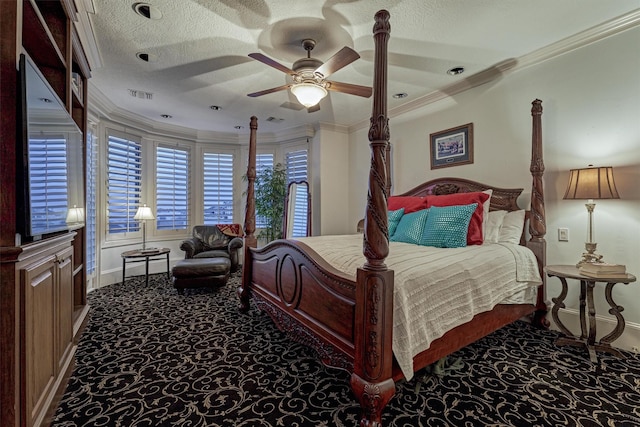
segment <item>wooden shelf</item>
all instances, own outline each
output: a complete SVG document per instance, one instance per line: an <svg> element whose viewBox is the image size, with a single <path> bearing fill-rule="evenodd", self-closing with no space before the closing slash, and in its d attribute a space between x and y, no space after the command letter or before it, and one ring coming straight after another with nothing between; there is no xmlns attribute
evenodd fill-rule
<svg viewBox="0 0 640 427"><path fill-rule="evenodd" d="M2 226L3 284L13 284L0 297L0 317L4 326L0 332L0 357L7 368L0 379L0 425L33 427L47 425L67 380L77 342L88 318L90 308L87 304L86 279L86 232L84 226L44 235L41 240L30 242L28 237L16 242L15 234L21 232L16 221ZM0 69L3 105L1 118L4 138L0 143L0 148L6 157L7 172L2 174L3 179L21 173L16 167L16 157L20 155L25 132L21 109L18 76L14 63L21 53L26 53L51 87L86 138L87 126L87 80L90 76L90 67L73 23L77 13L74 0L18 0L3 2L0 30L2 37L2 63L11 65ZM23 210L14 177L14 185L8 185L0 209L3 218L14 218ZM83 163L83 178L86 173L84 145L83 152L78 154L79 161ZM78 83L74 90L73 77Z"/></svg>

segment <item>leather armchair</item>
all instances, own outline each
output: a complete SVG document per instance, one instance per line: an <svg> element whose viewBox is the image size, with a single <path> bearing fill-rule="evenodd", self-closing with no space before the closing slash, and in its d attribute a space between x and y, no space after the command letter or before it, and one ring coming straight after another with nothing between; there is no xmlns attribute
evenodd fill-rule
<svg viewBox="0 0 640 427"><path fill-rule="evenodd" d="M225 257L231 260L231 272L238 271L240 255L240 250L243 245L243 240L239 237L232 237L225 235L216 225L198 225L193 228L192 233L192 237L182 242L179 248L185 252L185 259Z"/></svg>

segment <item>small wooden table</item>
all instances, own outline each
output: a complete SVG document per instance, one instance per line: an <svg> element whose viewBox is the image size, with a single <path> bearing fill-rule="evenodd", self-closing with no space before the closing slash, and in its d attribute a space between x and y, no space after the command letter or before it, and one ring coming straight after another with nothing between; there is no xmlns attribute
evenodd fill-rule
<svg viewBox="0 0 640 427"><path fill-rule="evenodd" d="M167 264L167 274L169 279L171 280L169 259L170 249L168 248L156 248L152 249L137 249L123 252L121 255L123 260L122 271L122 285L125 281L125 271L127 263L145 262L145 284L148 285L149 275L149 261L152 260L163 259L159 256L165 255Z"/></svg>
<svg viewBox="0 0 640 427"><path fill-rule="evenodd" d="M552 298L554 305L552 309L552 317L564 336L556 340L556 345L568 345L586 347L592 362L597 362L596 351L607 352L621 358L625 357L616 349L611 347L611 343L623 333L625 326L625 322L621 313L624 309L612 300L612 289L617 282L626 284L636 281L636 277L627 273L626 278L614 277L604 277L596 278L582 275L577 267L569 265L551 265L545 267L545 271L549 277L558 277L562 284L562 293L556 298ZM559 319L558 312L560 308L565 308L564 300L568 292L567 278L579 280L581 285L580 294L580 312L581 334L579 338L573 335ZM613 331L596 342L595 340L596 332L595 307L593 299L593 289L597 282L607 283L605 290L605 297L611 308L608 312L616 317L617 323ZM588 312L589 326L587 330L586 312Z"/></svg>

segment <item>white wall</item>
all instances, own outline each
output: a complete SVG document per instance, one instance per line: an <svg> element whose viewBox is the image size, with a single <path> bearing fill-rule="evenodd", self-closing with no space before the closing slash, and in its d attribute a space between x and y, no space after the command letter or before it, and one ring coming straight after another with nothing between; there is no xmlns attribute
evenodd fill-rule
<svg viewBox="0 0 640 427"><path fill-rule="evenodd" d="M394 195L403 192L424 181L443 176L459 176L502 187L525 187L520 203L529 208L531 177L529 173L531 130L531 103L536 97L543 101L543 141L546 170L544 178L547 226L548 264L573 264L580 259L586 235L587 217L584 201L563 199L569 169L586 167L590 164L613 167L617 186L622 199L597 201L595 212L595 240L606 261L626 264L628 271L640 277L640 126L640 57L637 47L640 43L640 28L634 28L534 66L528 67L503 76L497 80L390 120L391 141L394 148ZM470 122L474 122L474 164L430 171L429 134ZM350 223L356 223L361 218L366 198L369 152L366 129L359 129L350 136ZM613 344L625 348L640 345L640 282L627 285L618 284L613 291L614 301L623 306L627 328L624 335ZM595 295L599 324L598 337L608 333L615 319L608 312L609 307L603 297L604 285L598 284ZM561 315L570 323L575 321L578 307L577 282L570 283L570 292L565 302L569 310ZM561 288L558 279L549 279L548 284L548 299L559 294ZM557 227L570 228L570 242L558 242Z"/></svg>
<svg viewBox="0 0 640 427"><path fill-rule="evenodd" d="M314 223L319 220L318 226L314 228L314 234L330 235L335 234L343 234L355 231L355 225L349 230L348 218L349 190L346 172L349 168L349 136L345 129L322 124L314 140L314 154L317 160L314 164L317 180L316 190L312 196L316 200L313 204L314 213Z"/></svg>

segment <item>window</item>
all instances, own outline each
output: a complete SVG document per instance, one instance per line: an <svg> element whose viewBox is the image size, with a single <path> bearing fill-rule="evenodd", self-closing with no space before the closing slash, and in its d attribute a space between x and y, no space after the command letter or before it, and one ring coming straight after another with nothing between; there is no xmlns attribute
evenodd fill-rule
<svg viewBox="0 0 640 427"><path fill-rule="evenodd" d="M189 152L185 149L158 146L156 152L156 222L158 230L187 230L189 214Z"/></svg>
<svg viewBox="0 0 640 427"><path fill-rule="evenodd" d="M306 236L307 230L307 211L308 209L307 186L297 186L297 190L295 198L295 202L292 235L288 237L302 237ZM287 180L289 183L295 181L307 181L307 166L308 160L307 155L308 151L306 149L302 150L292 151L286 153L286 162Z"/></svg>
<svg viewBox="0 0 640 427"><path fill-rule="evenodd" d="M286 161L287 181L290 182L294 181L307 180L307 168L308 156L307 154L308 150L304 149L303 150L291 151L286 153Z"/></svg>
<svg viewBox="0 0 640 427"><path fill-rule="evenodd" d="M203 173L204 189L204 224L228 224L233 223L233 155L220 153L204 153L204 169Z"/></svg>
<svg viewBox="0 0 640 427"><path fill-rule="evenodd" d="M36 235L52 229L64 229L66 225L66 218L68 206L67 181L67 144L64 136L53 135L41 137L29 136L29 177L31 212L31 234Z"/></svg>
<svg viewBox="0 0 640 427"><path fill-rule="evenodd" d="M97 188L96 184L97 166L97 145L95 140L94 131L90 128L87 134L86 165L86 212L85 216L86 220L86 257L87 275L95 274L96 264L96 194Z"/></svg>
<svg viewBox="0 0 640 427"><path fill-rule="evenodd" d="M108 233L123 233L140 231L139 222L133 219L141 200L141 143L112 135L108 136L108 152L107 167L108 171L107 194Z"/></svg>
<svg viewBox="0 0 640 427"><path fill-rule="evenodd" d="M267 168L274 168L274 157L273 153L266 153L264 154L256 154L256 174L259 175L261 171ZM263 216L256 215L256 225L255 223L256 228L262 228L266 227L266 218L262 217Z"/></svg>

